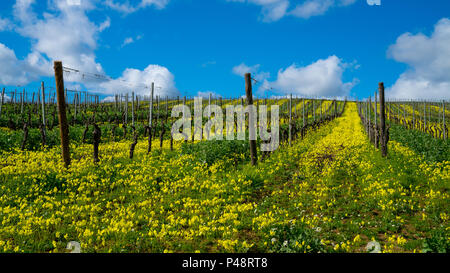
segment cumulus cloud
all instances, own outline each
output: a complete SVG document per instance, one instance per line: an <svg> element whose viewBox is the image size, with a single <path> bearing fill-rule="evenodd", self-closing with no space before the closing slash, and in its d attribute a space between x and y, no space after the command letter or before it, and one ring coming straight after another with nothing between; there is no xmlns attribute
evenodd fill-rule
<svg viewBox="0 0 450 273"><path fill-rule="evenodd" d="M96 60L95 51L97 47L97 41L99 33L110 26L110 19L106 18L99 26L90 21L86 12L94 8L90 1L81 1L79 5L74 5L65 0L52 0L50 6L53 12L45 12L42 19L38 19L34 14L31 5L35 2L31 0L18 0L14 8L14 13L20 24L17 30L19 34L32 40L32 55L37 58L53 60L62 60L64 66L73 67L85 71L93 73L103 73L103 68ZM52 75L52 68L50 62L47 62L46 76Z"/></svg>
<svg viewBox="0 0 450 273"><path fill-rule="evenodd" d="M129 14L148 7L153 6L158 9L162 9L166 7L168 5L169 1L170 0L143 0L139 1L139 3L133 5L128 1L124 2L126 3L121 3L118 1L111 0L107 0L103 2L107 7L125 14Z"/></svg>
<svg viewBox="0 0 450 273"><path fill-rule="evenodd" d="M240 65L233 67L232 72L237 75L244 77L245 73L251 73L253 78L258 81L266 80L269 76L270 78L270 73L266 72L263 72L259 71L260 65L261 64L257 64L252 66L248 66L244 63L241 63Z"/></svg>
<svg viewBox="0 0 450 273"><path fill-rule="evenodd" d="M399 62L405 63L409 65L409 69L399 76L394 85L387 89L387 96L395 98L424 99L450 99L450 93L450 57L450 20L447 18L443 18L435 25L433 33L429 36L422 33L415 34L405 33L398 37L395 44L391 45L388 50L387 56Z"/></svg>
<svg viewBox="0 0 450 273"><path fill-rule="evenodd" d="M262 15L262 20L267 22L271 22L276 21L286 16L292 16L300 18L307 19L311 17L325 14L328 10L334 7L339 7L348 6L353 4L358 0L307 0L300 3L289 9L293 1L287 0L227 0L230 2L245 2L257 5L261 7Z"/></svg>
<svg viewBox="0 0 450 273"><path fill-rule="evenodd" d="M37 80L39 77L39 71L29 64L29 62L25 60L18 60L13 50L4 45L5 44L0 43L0 83L3 85L23 85L27 84L31 80ZM34 56L31 56L29 58L33 60Z"/></svg>
<svg viewBox="0 0 450 273"><path fill-rule="evenodd" d="M274 89L286 94L293 93L291 94L299 96L330 97L342 97L347 96L352 88L359 82L356 78L351 82L344 83L342 80L343 72L351 65L346 63L336 56L331 56L326 59L321 59L307 66L301 67L294 64L285 69L280 69L278 72L277 79L273 82L266 82Z"/></svg>
<svg viewBox="0 0 450 273"><path fill-rule="evenodd" d="M88 12L98 8L99 1L95 0L70 1L64 0L48 0L47 10L38 17L33 8L36 0L16 0L13 9L13 18L17 24L15 28L17 33L31 41L31 52L22 60L18 60L13 50L0 43L0 62L2 66L0 70L0 83L11 85L25 85L32 81L37 80L42 76L53 76L52 60L62 60L64 66L76 69L80 73L65 73L64 75L67 86L78 86L83 85L89 88L104 92L116 93L132 91L143 94L146 92L143 87L154 81L158 88L154 91L159 95L172 95L177 93L174 82L174 77L167 68L156 65L150 65L142 71L135 69L126 69L120 78L111 80L109 76L93 77L87 75L105 75L102 65L97 61L95 52L98 46L98 41L100 33L111 26L111 20L107 16L101 24L96 24L89 19ZM169 1L156 1L142 0L139 5L143 7L154 5L162 8ZM126 44L139 40L142 36L125 40Z"/></svg>
<svg viewBox="0 0 450 273"><path fill-rule="evenodd" d="M153 81L155 84L154 96L166 96L173 97L179 95L179 91L175 87L174 75L166 68L158 65L149 65L144 70L140 70L131 68L126 69L119 78L101 83L100 87L104 93L127 93L135 92L135 94L148 96L150 93L150 87Z"/></svg>

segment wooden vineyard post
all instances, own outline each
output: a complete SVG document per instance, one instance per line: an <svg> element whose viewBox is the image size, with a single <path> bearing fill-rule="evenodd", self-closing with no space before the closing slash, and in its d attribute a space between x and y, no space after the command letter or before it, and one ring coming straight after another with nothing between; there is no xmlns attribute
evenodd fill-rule
<svg viewBox="0 0 450 273"><path fill-rule="evenodd" d="M24 89L20 97L22 98L20 98L21 100L21 109L20 113L23 114L24 101L25 93L25 89Z"/></svg>
<svg viewBox="0 0 450 273"><path fill-rule="evenodd" d="M2 107L4 102L4 98L5 88L2 89L2 90L0 102L0 116L1 118Z"/></svg>
<svg viewBox="0 0 450 273"><path fill-rule="evenodd" d="M46 124L45 119L45 92L44 83L42 80L41 85L41 91L42 97L41 101L42 111L42 120L44 128L45 128Z"/></svg>
<svg viewBox="0 0 450 273"><path fill-rule="evenodd" d="M427 124L426 119L426 103L424 100L423 110L423 114L424 118L423 119L424 126L423 131L426 132L426 128Z"/></svg>
<svg viewBox="0 0 450 273"><path fill-rule="evenodd" d="M245 89L246 93L247 105L249 106L253 105L252 89L251 74L246 72L245 77ZM250 140L252 139L249 140L250 144L250 148L251 162L254 167L257 163L257 162L256 140ZM249 117L249 122L252 122L255 117ZM253 115L253 114L252 110L251 112L250 110L249 115ZM249 126L250 130L252 130L250 127L250 123Z"/></svg>
<svg viewBox="0 0 450 273"><path fill-rule="evenodd" d="M124 123L127 124L128 124L128 93L126 93L125 102L125 119Z"/></svg>
<svg viewBox="0 0 450 273"><path fill-rule="evenodd" d="M66 168L70 165L69 139L68 132L68 127L66 113L66 108L64 92L64 84L62 62L60 61L55 61L54 63L55 79L56 83L57 99L58 113L60 128L60 132L62 151L62 155Z"/></svg>
<svg viewBox="0 0 450 273"><path fill-rule="evenodd" d="M334 103L334 116L336 119L337 115L337 101L335 98Z"/></svg>
<svg viewBox="0 0 450 273"><path fill-rule="evenodd" d="M213 94L209 93L209 98L208 103L209 109L208 114L211 119L211 108L210 110L211 104L211 99L212 95Z"/></svg>
<svg viewBox="0 0 450 273"><path fill-rule="evenodd" d="M374 101L375 99L374 116L375 132L375 147L378 148L379 148L379 131L377 119L378 111L378 105L377 92L375 91Z"/></svg>
<svg viewBox="0 0 450 273"><path fill-rule="evenodd" d="M320 118L321 122L322 120L323 116L322 118L322 113L323 99L321 99L320 104Z"/></svg>
<svg viewBox="0 0 450 273"><path fill-rule="evenodd" d="M431 103L429 103L428 108L428 115L429 119L427 120L430 122L428 122L430 125L431 127Z"/></svg>
<svg viewBox="0 0 450 273"><path fill-rule="evenodd" d="M157 108L156 117L156 126L158 125L158 121L160 118L160 95L159 95L157 96L156 97Z"/></svg>
<svg viewBox="0 0 450 273"><path fill-rule="evenodd" d="M86 114L88 104L88 100L87 95L88 97L87 91L84 91L84 110Z"/></svg>
<svg viewBox="0 0 450 273"><path fill-rule="evenodd" d="M139 95L136 95L136 107L137 117L139 120L139 112L140 106L139 102L140 104L140 99Z"/></svg>
<svg viewBox="0 0 450 273"><path fill-rule="evenodd" d="M380 81L379 86L380 106L380 116L381 142L381 152L383 157L387 157L387 136L385 120L385 104L384 87L384 83Z"/></svg>
<svg viewBox="0 0 450 273"><path fill-rule="evenodd" d="M93 146L94 148L93 153L94 163L98 163L99 161L99 146L101 138L101 131L97 124L95 123L94 122L93 141Z"/></svg>
<svg viewBox="0 0 450 273"><path fill-rule="evenodd" d="M133 91L132 93L132 125L134 128L135 124L135 119L134 115L135 109L134 110L135 106L134 104L135 96Z"/></svg>
<svg viewBox="0 0 450 273"><path fill-rule="evenodd" d="M77 108L78 96L78 92L76 92L74 96L74 116L76 120L77 114Z"/></svg>
<svg viewBox="0 0 450 273"><path fill-rule="evenodd" d="M368 103L368 120L367 118L368 126L368 131L369 139L372 143L373 141L372 129L371 118L372 103L371 96L369 96Z"/></svg>
<svg viewBox="0 0 450 273"><path fill-rule="evenodd" d="M305 116L305 100L303 97L302 102L302 115L303 127L307 126L306 125Z"/></svg>
<svg viewBox="0 0 450 273"><path fill-rule="evenodd" d="M166 113L165 119L167 122L168 118L168 114L169 110L168 112L169 106L169 99L167 95L166 97L165 111Z"/></svg>
<svg viewBox="0 0 450 273"><path fill-rule="evenodd" d="M291 146L292 136L292 94L290 94L289 107L289 146Z"/></svg>
<svg viewBox="0 0 450 273"><path fill-rule="evenodd" d="M442 118L443 124L443 139L446 140L447 136L446 132L446 128L445 113L446 109L445 111L445 101L444 99L442 103L443 109L443 114Z"/></svg>
<svg viewBox="0 0 450 273"><path fill-rule="evenodd" d="M152 142L152 124L153 106L154 86L154 82L152 82L151 86L151 90L149 106L149 125L148 129L149 133L148 140L148 154L151 150Z"/></svg>
<svg viewBox="0 0 450 273"><path fill-rule="evenodd" d="M149 127L152 127L152 122L153 108L153 104L154 88L154 83L152 83L151 88L150 98L149 103Z"/></svg>
<svg viewBox="0 0 450 273"><path fill-rule="evenodd" d="M315 124L315 111L316 113L315 108L315 100L312 100L313 104L312 110L313 112L313 121Z"/></svg>

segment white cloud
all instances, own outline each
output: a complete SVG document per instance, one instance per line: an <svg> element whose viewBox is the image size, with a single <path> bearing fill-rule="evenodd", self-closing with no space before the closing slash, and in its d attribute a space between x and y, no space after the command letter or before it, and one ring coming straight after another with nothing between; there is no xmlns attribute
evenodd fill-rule
<svg viewBox="0 0 450 273"><path fill-rule="evenodd" d="M122 47L126 46L127 45L131 44L137 41L142 39L143 36L141 35L139 35L134 38L133 37L129 37L125 38L121 46Z"/></svg>
<svg viewBox="0 0 450 273"><path fill-rule="evenodd" d="M339 7L348 6L353 4L358 0L306 0L289 10L292 1L288 0L226 0L232 2L245 2L261 6L262 10L262 20L266 22L271 22L276 21L286 16L292 16L300 18L307 19L311 17L325 14L330 8L335 7Z"/></svg>
<svg viewBox="0 0 450 273"><path fill-rule="evenodd" d="M98 26L88 19L86 12L95 8L91 1L81 1L79 5L73 5L65 0L50 0L48 5L50 10L43 13L41 20L37 17L32 8L33 0L17 0L13 8L13 12L18 23L17 32L24 37L31 39L32 45L31 52L28 57L30 64L35 66L37 70L41 72L43 76L51 76L53 69L51 63L54 60L62 60L64 66L70 67L93 73L103 73L103 68L96 60L95 51L97 47L97 41L99 33L110 26L110 19L108 18ZM76 81L78 76L71 75L66 79L69 81Z"/></svg>
<svg viewBox="0 0 450 273"><path fill-rule="evenodd" d="M155 86L154 95L171 97L179 95L179 91L175 87L174 75L166 68L158 65L149 65L143 70L128 68L123 72L121 77L113 80L104 82L100 84L100 87L104 93L131 93L132 91L139 95L149 95L151 83L154 82Z"/></svg>
<svg viewBox="0 0 450 273"><path fill-rule="evenodd" d="M87 13L96 8L97 0L86 0L78 1L56 0L49 0L47 11L43 12L42 16L37 16L33 9L34 0L17 0L13 8L14 19L17 23L16 29L17 33L31 40L31 51L24 60L18 60L13 50L0 43L0 62L2 66L0 70L0 83L11 85L24 85L43 76L53 76L52 60L61 60L64 66L76 69L81 73L64 73L66 86L75 86L80 87L80 83L89 88L111 93L128 92L134 91L143 94L147 92L143 87L154 81L158 87L155 91L158 95L169 95L178 94L178 90L175 88L174 77L167 68L156 65L150 65L143 71L135 69L126 69L119 79L109 81L107 76L97 78L88 73L99 75L104 75L103 67L96 59L95 53L100 33L111 26L111 21L108 16L99 26L90 20ZM145 7L151 5L162 8L169 1L150 1L144 0L138 5ZM126 41L130 43L141 39L141 35Z"/></svg>
<svg viewBox="0 0 450 273"><path fill-rule="evenodd" d="M107 96L109 97L105 97L102 101L103 102L115 102L115 96Z"/></svg>
<svg viewBox="0 0 450 273"><path fill-rule="evenodd" d="M240 65L233 67L232 72L237 75L244 77L245 73L251 73L253 78L258 81L261 81L266 79L270 77L270 73L266 72L259 72L260 64L257 64L253 66L248 66L244 63L241 63Z"/></svg>
<svg viewBox="0 0 450 273"><path fill-rule="evenodd" d="M359 82L356 78L351 82L344 83L342 80L343 73L350 65L343 62L342 60L335 56L331 56L326 59L321 59L307 66L301 67L294 64L283 70L284 69L279 70L277 80L273 82L265 82L276 90L286 94L292 93L293 95L302 96L327 97L342 97L347 96L352 88Z"/></svg>
<svg viewBox="0 0 450 273"><path fill-rule="evenodd" d="M5 44L0 43L0 83L3 85L24 85L28 83L30 79L37 80L39 77L39 75L35 69L26 61L18 60L13 50L4 45ZM29 58L31 59L35 56L31 56Z"/></svg>
<svg viewBox="0 0 450 273"><path fill-rule="evenodd" d="M399 62L408 64L410 68L401 75L394 85L387 89L387 96L395 98L424 99L450 99L450 93L450 21L447 17L439 21L435 26L434 31L430 36L420 33L416 34L406 33L399 36L395 44L391 45L388 50L387 56Z"/></svg>
<svg viewBox="0 0 450 273"><path fill-rule="evenodd" d="M128 0L124 3L118 3L117 1L113 0L106 0L103 4L114 10L127 14L133 13L141 9L147 8L148 7L153 6L158 9L162 9L166 7L168 5L169 1L170 0L142 0L137 4L130 4Z"/></svg>
<svg viewBox="0 0 450 273"><path fill-rule="evenodd" d="M297 6L289 13L292 15L301 18L307 19L313 16L323 15L329 8L333 6L334 2L333 0L309 0Z"/></svg>
<svg viewBox="0 0 450 273"><path fill-rule="evenodd" d="M3 31L11 30L13 27L13 26L9 19L6 19L0 18L0 32Z"/></svg>
<svg viewBox="0 0 450 273"><path fill-rule="evenodd" d="M35 2L35 0L16 0L16 2L13 7L13 12L14 16L22 22L27 24L36 19L36 15L35 14L32 10L32 6Z"/></svg>

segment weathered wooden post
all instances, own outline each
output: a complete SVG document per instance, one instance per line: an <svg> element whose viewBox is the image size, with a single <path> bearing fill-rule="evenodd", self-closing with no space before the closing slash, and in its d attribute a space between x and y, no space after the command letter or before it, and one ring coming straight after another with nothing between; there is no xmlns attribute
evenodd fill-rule
<svg viewBox="0 0 450 273"><path fill-rule="evenodd" d="M4 101L5 88L2 89L2 90L0 102L0 118L1 116L2 108Z"/></svg>
<svg viewBox="0 0 450 273"><path fill-rule="evenodd" d="M93 141L93 146L94 148L93 153L94 163L98 163L100 161L99 158L99 146L101 139L101 131L97 124L95 123L94 122Z"/></svg>
<svg viewBox="0 0 450 273"><path fill-rule="evenodd" d="M45 128L46 124L45 113L45 90L44 83L42 80L41 85L41 89L42 97L41 101L42 109L42 120L44 128Z"/></svg>
<svg viewBox="0 0 450 273"><path fill-rule="evenodd" d="M69 131L67 122L66 111L66 107L64 91L64 84L62 62L60 61L55 61L54 63L55 79L56 83L57 99L58 113L60 128L61 145L62 149L62 155L66 168L70 165L69 137L68 132ZM42 90L44 90L43 85L42 81ZM43 97L44 99L44 92Z"/></svg>
<svg viewBox="0 0 450 273"><path fill-rule="evenodd" d="M249 106L253 105L252 89L251 74L246 72L245 77L245 89L246 93L247 105ZM257 163L257 157L256 142L255 138L254 140L249 139L250 144L250 148L251 162L254 167ZM249 122L253 122L256 117L251 116L254 114L250 109L249 114ZM250 130L252 130L252 128L250 128L250 123L249 126Z"/></svg>
<svg viewBox="0 0 450 273"><path fill-rule="evenodd" d="M150 99L149 104L149 127L148 145L148 154L151 150L152 144L152 122L153 116L152 118L153 112L153 105L154 87L154 82L152 82L151 87Z"/></svg>
<svg viewBox="0 0 450 273"><path fill-rule="evenodd" d="M84 91L84 96L85 94L84 99L84 106L85 112L86 112L88 105L88 95L87 91Z"/></svg>
<svg viewBox="0 0 450 273"><path fill-rule="evenodd" d="M292 94L290 94L289 107L289 146L291 146L292 136Z"/></svg>
<svg viewBox="0 0 450 273"><path fill-rule="evenodd" d="M378 111L378 102L377 93L375 90L375 94L374 98L375 102L374 116L375 132L375 147L378 148L379 148L379 131L377 119Z"/></svg>
<svg viewBox="0 0 450 273"><path fill-rule="evenodd" d="M128 93L126 93L125 100L125 119L124 123L127 124L128 124Z"/></svg>
<svg viewBox="0 0 450 273"><path fill-rule="evenodd" d="M156 130L158 125L158 121L160 113L159 110L160 110L159 107L159 98L158 94L155 98L156 100L156 104L155 121L155 128L154 135L156 138Z"/></svg>
<svg viewBox="0 0 450 273"><path fill-rule="evenodd" d="M337 101L335 98L334 103L334 116L336 119L337 115Z"/></svg>
<svg viewBox="0 0 450 273"><path fill-rule="evenodd" d="M428 104L429 108L428 106L429 110L428 108L429 113L428 111L429 115L429 120L428 121L430 122L428 122L430 125L431 127L431 103Z"/></svg>
<svg viewBox="0 0 450 273"><path fill-rule="evenodd" d="M167 95L166 96L165 112L165 118L166 122L168 120L169 106L169 99Z"/></svg>
<svg viewBox="0 0 450 273"><path fill-rule="evenodd" d="M322 109L323 103L323 99L321 99L320 104L320 120L322 121L323 116L322 115Z"/></svg>
<svg viewBox="0 0 450 273"><path fill-rule="evenodd" d="M21 110L20 112L22 115L23 111L24 104L25 94L25 89L23 89L23 93L22 91L20 98L21 102Z"/></svg>
<svg viewBox="0 0 450 273"><path fill-rule="evenodd" d="M303 127L307 126L306 125L305 114L305 100L303 97L302 102L302 113Z"/></svg>
<svg viewBox="0 0 450 273"><path fill-rule="evenodd" d="M211 99L212 95L213 94L209 93L208 106L211 106ZM209 107L208 116L211 117L211 110Z"/></svg>
<svg viewBox="0 0 450 273"><path fill-rule="evenodd" d="M135 121L134 112L135 112L134 107L135 109L134 100L135 99L134 90L132 93L132 124L133 128L135 125Z"/></svg>
<svg viewBox="0 0 450 273"><path fill-rule="evenodd" d="M443 114L442 118L443 122L443 135L445 141L447 137L446 128L445 113L446 110L445 109L445 100L443 100L442 104L443 110Z"/></svg>
<svg viewBox="0 0 450 273"><path fill-rule="evenodd" d="M380 106L380 114L381 144L381 152L383 157L387 157L387 140L388 142L387 136L385 120L385 108L384 83L380 81L379 86Z"/></svg>
<svg viewBox="0 0 450 273"><path fill-rule="evenodd" d="M426 119L426 102L424 101L423 109L423 113L424 117L423 120L424 126L423 131L426 132L426 128L427 124Z"/></svg>
<svg viewBox="0 0 450 273"><path fill-rule="evenodd" d="M312 100L313 106L313 110L312 108L313 114L313 121L315 124L315 111L316 113L315 108L315 100Z"/></svg>
<svg viewBox="0 0 450 273"><path fill-rule="evenodd" d="M370 142L374 143L373 142L372 126L371 122L372 118L371 119L372 109L372 103L371 96L369 96L368 103L368 133Z"/></svg>
<svg viewBox="0 0 450 273"><path fill-rule="evenodd" d="M138 95L136 95L136 109L138 121L139 121L139 117L140 101L140 96Z"/></svg>
<svg viewBox="0 0 450 273"><path fill-rule="evenodd" d="M78 93L77 91L74 95L74 116L76 120L77 114L77 107L78 97Z"/></svg>
<svg viewBox="0 0 450 273"><path fill-rule="evenodd" d="M129 157L131 159L133 159L135 148L137 144L138 139L138 135L136 131L134 131L133 140L132 145L131 143Z"/></svg>

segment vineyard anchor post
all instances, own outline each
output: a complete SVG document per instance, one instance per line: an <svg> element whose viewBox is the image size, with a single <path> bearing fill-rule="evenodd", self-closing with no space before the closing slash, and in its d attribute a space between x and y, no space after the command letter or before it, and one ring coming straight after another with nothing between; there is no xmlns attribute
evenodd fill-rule
<svg viewBox="0 0 450 273"><path fill-rule="evenodd" d="M290 94L289 107L289 146L291 146L292 136L292 94Z"/></svg>
<svg viewBox="0 0 450 273"><path fill-rule="evenodd" d="M446 126L445 115L445 101L444 99L442 103L443 109L443 114L442 118L443 122L443 137L445 141L447 138Z"/></svg>
<svg viewBox="0 0 450 273"><path fill-rule="evenodd" d="M384 83L380 81L379 86L380 106L380 123L381 129L381 152L383 157L387 157L387 136L385 120L385 108Z"/></svg>
<svg viewBox="0 0 450 273"><path fill-rule="evenodd" d="M253 105L252 88L252 83L251 74L246 72L245 77L245 89L246 93L247 105ZM255 139L251 140L250 138L249 142L250 144L250 148L251 162L254 167L257 163L257 161L256 140ZM249 122L251 122L255 117L249 116ZM249 115L252 115L253 111L249 111Z"/></svg>
<svg viewBox="0 0 450 273"><path fill-rule="evenodd" d="M68 127L66 113L66 104L64 92L64 88L63 69L61 61L55 61L54 63L55 79L56 83L58 114L60 126L60 133L62 150L62 154L66 169L70 164L69 139L68 131ZM43 87L43 81L42 84Z"/></svg>
<svg viewBox="0 0 450 273"><path fill-rule="evenodd" d="M2 89L2 90L0 102L0 116L1 118L2 106L4 102L4 98L5 88Z"/></svg>

